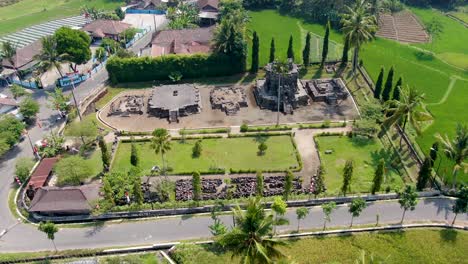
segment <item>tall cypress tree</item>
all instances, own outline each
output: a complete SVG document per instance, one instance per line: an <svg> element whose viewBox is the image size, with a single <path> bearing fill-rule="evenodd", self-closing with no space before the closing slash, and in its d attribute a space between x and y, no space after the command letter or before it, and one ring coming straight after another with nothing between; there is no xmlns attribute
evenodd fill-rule
<svg viewBox="0 0 468 264"><path fill-rule="evenodd" d="M287 53L287 57L288 59L292 59L294 62L294 58L293 41L293 37L291 34L289 41L289 43Z"/></svg>
<svg viewBox="0 0 468 264"><path fill-rule="evenodd" d="M425 158L425 159L423 163L418 174L417 184L416 186L418 191L420 191L425 188L431 176L431 171L432 163L430 158Z"/></svg>
<svg viewBox="0 0 468 264"><path fill-rule="evenodd" d="M387 79L385 84L384 89L382 92L382 100L385 102L391 99L391 95L393 86L393 79L394 71L393 66L392 66L388 74Z"/></svg>
<svg viewBox="0 0 468 264"><path fill-rule="evenodd" d="M323 41L322 55L321 66L323 67L324 64L326 60L328 54L329 44L330 25L330 24L329 20L326 25L326 29L325 34Z"/></svg>
<svg viewBox="0 0 468 264"><path fill-rule="evenodd" d="M381 67L381 69L375 86L374 93L374 98L381 100L382 87L384 75L384 67Z"/></svg>
<svg viewBox="0 0 468 264"><path fill-rule="evenodd" d="M275 43L274 38L271 39L270 52L269 61L270 63L274 61L275 59Z"/></svg>
<svg viewBox="0 0 468 264"><path fill-rule="evenodd" d="M294 176L291 171L288 170L286 173L284 187L283 197L287 202L289 198L289 197L292 192L293 186L293 182Z"/></svg>
<svg viewBox="0 0 468 264"><path fill-rule="evenodd" d="M252 50L252 60L251 69L251 73L256 73L258 72L259 64L259 39L257 34L255 30L253 33Z"/></svg>
<svg viewBox="0 0 468 264"><path fill-rule="evenodd" d="M196 202L197 201L201 200L202 193L202 189L200 173L198 172L194 172L192 175L193 196L193 198Z"/></svg>
<svg viewBox="0 0 468 264"><path fill-rule="evenodd" d="M101 149L101 157L104 169L104 171L107 171L109 169L110 163L110 155L106 145L102 136L100 136L98 140L98 144L100 149Z"/></svg>
<svg viewBox="0 0 468 264"><path fill-rule="evenodd" d="M303 65L306 67L308 67L310 63L310 46L311 36L310 32L308 32L306 38L306 43L303 52L302 56L303 58Z"/></svg>
<svg viewBox="0 0 468 264"><path fill-rule="evenodd" d="M140 177L135 177L133 187L133 197L136 204L142 205L144 201L144 198L143 193L141 187L141 181Z"/></svg>
<svg viewBox="0 0 468 264"><path fill-rule="evenodd" d="M397 82L395 86L393 91L393 95L392 98L397 101L401 100L400 99L401 90L402 82L402 77L400 77Z"/></svg>
<svg viewBox="0 0 468 264"><path fill-rule="evenodd" d="M380 190L383 180L383 176L385 167L385 163L384 159L380 159L378 164L374 175L372 189L371 188L371 193L374 194Z"/></svg>
<svg viewBox="0 0 468 264"><path fill-rule="evenodd" d="M346 196L347 192L350 191L350 186L352 178L353 172L354 164L352 160L347 160L345 164L345 166L343 170L343 182L341 190L344 196Z"/></svg>
<svg viewBox="0 0 468 264"><path fill-rule="evenodd" d="M342 67L346 66L346 63L347 65L349 58L348 60L349 47L349 43L348 39L345 39L341 61L340 67Z"/></svg>
<svg viewBox="0 0 468 264"><path fill-rule="evenodd" d="M260 197L263 197L264 187L264 178L261 170L258 170L256 176L256 195Z"/></svg>

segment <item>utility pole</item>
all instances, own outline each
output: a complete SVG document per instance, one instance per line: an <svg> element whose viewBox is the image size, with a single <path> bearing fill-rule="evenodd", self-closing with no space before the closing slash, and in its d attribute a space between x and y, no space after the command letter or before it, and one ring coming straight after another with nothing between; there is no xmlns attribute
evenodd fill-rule
<svg viewBox="0 0 468 264"><path fill-rule="evenodd" d="M279 126L280 110L280 102L281 86L281 73L279 73L278 78L278 87L277 102L278 100L277 107L277 119L276 126Z"/></svg>
<svg viewBox="0 0 468 264"><path fill-rule="evenodd" d="M70 76L69 76L71 84L72 84L72 96L74 100L75 108L76 106L77 111L80 121L82 121L82 117L77 102L74 92L75 88L74 82Z"/></svg>

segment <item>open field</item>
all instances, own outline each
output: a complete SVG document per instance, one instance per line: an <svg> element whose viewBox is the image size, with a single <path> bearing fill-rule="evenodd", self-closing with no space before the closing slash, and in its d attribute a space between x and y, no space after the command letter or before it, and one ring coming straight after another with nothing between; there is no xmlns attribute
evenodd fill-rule
<svg viewBox="0 0 468 264"><path fill-rule="evenodd" d="M260 40L260 67L268 63L269 57L270 43L273 36L275 40L276 57L280 59L286 59L289 39L291 34L293 37L293 44L296 63L302 63L302 51L305 44L305 38L308 31L312 32L311 45L311 62L320 62L322 53L322 39L323 33L315 32L314 29L310 28L297 19L292 17L280 15L276 10L265 10L261 11L249 11L251 19L248 27L252 32L256 30ZM342 49L342 45L330 40L328 60L335 60L341 58ZM248 66L252 60L250 55L248 58ZM249 43L249 54L251 54L251 43Z"/></svg>
<svg viewBox="0 0 468 264"><path fill-rule="evenodd" d="M404 84L413 86L425 94L427 110L434 116L434 120L421 135L412 135L423 151L427 152L434 141L436 133L454 135L457 122L468 123L468 117L463 114L468 96L468 70L462 69L468 60L464 59L468 53L468 30L462 24L447 17L435 10L413 8L412 11L425 23L435 17L443 23L444 30L440 38L435 43L407 45L379 38L364 46L361 52L361 57L368 72L375 81L382 65L388 70L393 65L395 69L395 79L402 75ZM297 25L313 33L324 36L324 29L322 25L306 23L296 18L280 15L277 11L268 10L259 12L251 12L252 20L249 27L256 30L260 37L260 61L262 65L267 61L269 52L269 39L263 41L262 35L271 35L273 31L277 40L277 55L286 56L289 35L283 32L290 32L293 36L298 35ZM451 178L451 164L444 159L439 173L447 179ZM331 31L330 39L338 43L342 43L342 35L336 31ZM296 60L300 60L302 48L294 36ZM458 176L460 182L468 182L468 173ZM435 57L428 56L421 51L434 49ZM267 19L269 23L258 24ZM284 30L277 30L284 27Z"/></svg>
<svg viewBox="0 0 468 264"><path fill-rule="evenodd" d="M288 247L283 248L283 252L296 262L301 264L312 263L356 263L361 260L362 249L365 251L365 263L465 263L467 257L466 246L468 242L468 232L464 231L442 230L412 230L403 232L370 233L342 236L307 238L296 240L291 240ZM173 257L180 264L217 264L238 262L238 258L232 259L229 253L218 251L209 246L191 245L182 245L177 247L176 253ZM373 258L374 262L369 259Z"/></svg>
<svg viewBox="0 0 468 264"><path fill-rule="evenodd" d="M345 162L349 159L353 160L354 164L354 170L352 179L351 190L352 193L365 193L370 191L375 170L380 159L383 158L387 161L386 180L382 187L381 191L384 191L387 186L393 191L400 188L403 184L403 180L398 174L398 172L390 167L392 152L383 148L380 141L361 139L351 139L345 136L321 136L314 138L318 145L319 153L325 172L324 179L328 194L339 195L341 192L341 188L343 180L343 170ZM325 150L332 150L333 154L325 154Z"/></svg>
<svg viewBox="0 0 468 264"><path fill-rule="evenodd" d="M292 166L298 166L294 149L290 136L274 136L262 138L251 137L202 139L202 155L198 158L192 158L192 149L196 141L194 140L187 140L185 144L178 140L172 141L172 146L170 151L165 155L166 165L173 168L171 174L186 173L190 173L194 171L207 172L213 169L220 168L239 170L241 169L268 170L286 170ZM144 172L149 172L154 165L162 166L161 154L156 155L151 147L149 142L136 142L140 159L140 166ZM126 171L131 167L130 162L130 157L131 143L120 143L111 169L113 171ZM265 154L261 156L257 155L259 140L264 140L269 147Z"/></svg>
<svg viewBox="0 0 468 264"><path fill-rule="evenodd" d="M2 35L16 31L29 26L56 19L80 14L80 8L84 6L95 7L100 9L113 10L117 7L123 5L125 1L115 0L43 0L39 1L35 0L23 0L14 4L0 8L0 35Z"/></svg>

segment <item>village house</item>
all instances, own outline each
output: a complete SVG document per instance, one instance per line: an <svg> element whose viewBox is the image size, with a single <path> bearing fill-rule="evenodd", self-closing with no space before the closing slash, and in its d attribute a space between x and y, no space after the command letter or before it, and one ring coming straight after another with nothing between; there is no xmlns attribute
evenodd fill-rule
<svg viewBox="0 0 468 264"><path fill-rule="evenodd" d="M142 0L138 1L132 1L129 6L131 6L131 9L142 10L158 10L162 3L167 3L167 0L166 1L160 0Z"/></svg>
<svg viewBox="0 0 468 264"><path fill-rule="evenodd" d="M169 54L183 54L206 53L211 52L211 39L212 41L214 27L209 27L207 28L186 29L178 30L166 30L155 33L150 46L151 50L150 52L152 57L156 57Z"/></svg>
<svg viewBox="0 0 468 264"><path fill-rule="evenodd" d="M197 4L200 10L199 15L201 24L208 25L214 25L218 17L219 10L218 5L219 7L219 0L197 0Z"/></svg>
<svg viewBox="0 0 468 264"><path fill-rule="evenodd" d="M110 38L119 41L120 39L120 35L128 29L132 27L131 24L125 23L120 21L110 20L105 20L99 19L92 22L86 25L82 29L83 31L88 32L94 41L99 40L105 38Z"/></svg>
<svg viewBox="0 0 468 264"><path fill-rule="evenodd" d="M16 54L12 58L13 65L8 59L4 58L1 62L4 69L0 74L6 78L10 78L14 75L16 71L21 72L27 72L32 71L38 62L33 58L40 53L42 49L42 45L41 40L38 40L28 45L16 50Z"/></svg>

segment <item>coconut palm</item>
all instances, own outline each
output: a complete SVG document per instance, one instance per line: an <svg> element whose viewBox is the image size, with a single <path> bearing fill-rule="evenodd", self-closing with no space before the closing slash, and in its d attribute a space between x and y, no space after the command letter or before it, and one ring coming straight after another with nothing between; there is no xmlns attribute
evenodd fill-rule
<svg viewBox="0 0 468 264"><path fill-rule="evenodd" d="M247 48L245 38L245 21L243 16L241 12L235 12L229 16L224 18L221 22L216 28L213 38L213 46L215 51L239 58L245 57Z"/></svg>
<svg viewBox="0 0 468 264"><path fill-rule="evenodd" d="M455 137L451 141L447 135L443 136L437 134L437 138L441 141L443 150L446 156L455 163L452 174L452 188L455 188L456 184L456 178L458 173L462 168L466 174L468 171L468 165L465 161L468 157L468 129L466 125L457 124L456 133Z"/></svg>
<svg viewBox="0 0 468 264"><path fill-rule="evenodd" d="M432 117L429 113L422 111L421 106L424 99L424 94L419 93L416 89L411 87L407 86L407 88L401 90L401 96L400 101L392 101L386 110L386 118L382 124L382 131L384 132L394 125L398 123L402 122L402 130L405 131L407 123L410 123L414 128L419 135L421 133L421 129L420 122L424 121L428 121L432 119ZM402 137L400 140L400 148L402 141Z"/></svg>
<svg viewBox="0 0 468 264"><path fill-rule="evenodd" d="M16 44L15 46L12 42L6 41L1 45L0 56L2 58L9 62L12 66L15 72L16 74L17 72L17 70L15 66L14 58L16 55Z"/></svg>
<svg viewBox="0 0 468 264"><path fill-rule="evenodd" d="M349 40L349 45L354 48L353 63L353 74L357 68L359 59L359 51L362 45L367 42L373 39L374 35L373 34L378 30L377 23L375 16L371 14L369 10L369 6L366 0L358 0L353 7L346 6L347 13L343 14L341 22L342 24L342 30L344 34L345 39Z"/></svg>
<svg viewBox="0 0 468 264"><path fill-rule="evenodd" d="M61 77L63 77L61 70L61 62L64 55L57 53L57 46L56 39L52 36L46 36L41 39L42 47L41 52L33 57L35 60L39 61L39 67L44 73L54 67L56 68Z"/></svg>
<svg viewBox="0 0 468 264"><path fill-rule="evenodd" d="M151 140L151 148L153 148L154 149L156 154L162 153L161 154L161 155L163 166L162 171L164 172L166 168L164 155L171 149L171 139L169 134L167 130L162 128L158 128L160 129L155 129L152 134L154 136Z"/></svg>
<svg viewBox="0 0 468 264"><path fill-rule="evenodd" d="M278 240L271 237L272 230L275 222L272 214L266 215L260 197L251 197L248 201L244 212L238 205L233 211L235 219L236 225L233 229L219 238L218 243L226 249L231 252L233 257L238 256L241 258L240 263L253 264L273 263L278 260L285 258L285 256L277 247L288 244L284 241Z"/></svg>

